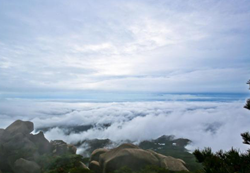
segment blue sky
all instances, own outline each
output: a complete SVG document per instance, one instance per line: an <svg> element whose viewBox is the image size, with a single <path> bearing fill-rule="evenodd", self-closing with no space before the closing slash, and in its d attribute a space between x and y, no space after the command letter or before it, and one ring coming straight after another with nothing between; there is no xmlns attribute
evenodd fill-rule
<svg viewBox="0 0 250 173"><path fill-rule="evenodd" d="M248 88L245 83L250 77L250 0L207 0L203 1L193 0L107 0L103 1L97 0L74 0L70 1L62 0L49 0L37 1L0 0L0 96L9 96L32 95L37 98L43 95L63 95L67 96L90 92L157 92L174 93L217 92L234 93L247 92Z"/></svg>

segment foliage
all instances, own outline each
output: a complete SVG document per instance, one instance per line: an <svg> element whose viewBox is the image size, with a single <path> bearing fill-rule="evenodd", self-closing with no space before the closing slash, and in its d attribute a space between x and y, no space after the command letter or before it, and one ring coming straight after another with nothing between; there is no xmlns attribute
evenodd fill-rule
<svg viewBox="0 0 250 173"><path fill-rule="evenodd" d="M250 110L250 99L248 99L246 105L243 107Z"/></svg>
<svg viewBox="0 0 250 173"><path fill-rule="evenodd" d="M232 149L226 152L224 152L221 150L213 154L210 148L205 149L201 151L199 150L195 150L193 154L194 154L198 162L201 163L204 167L204 172L207 173L249 173L250 171L250 153L249 149L246 153L240 153L240 151L236 150L232 148ZM250 144L250 135L247 131L247 133L242 133L241 135L244 141L243 143L246 144Z"/></svg>
<svg viewBox="0 0 250 173"><path fill-rule="evenodd" d="M127 167L123 167L118 170L117 170L113 173L200 173L202 172L195 171L195 172L179 171L171 171L164 168L158 167L159 166L149 165L151 166L147 166L142 169L138 171L133 171L129 168Z"/></svg>
<svg viewBox="0 0 250 173"><path fill-rule="evenodd" d="M42 167L44 173L93 173L90 170L83 168L80 162L84 161L81 155L71 155L55 156L45 155L39 159L39 164L43 166Z"/></svg>

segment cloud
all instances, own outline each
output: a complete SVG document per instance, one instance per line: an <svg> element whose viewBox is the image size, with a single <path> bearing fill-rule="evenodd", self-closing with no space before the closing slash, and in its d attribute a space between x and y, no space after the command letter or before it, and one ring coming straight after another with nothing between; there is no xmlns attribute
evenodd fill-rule
<svg viewBox="0 0 250 173"><path fill-rule="evenodd" d="M250 27L248 23L250 19L249 1L240 0L199 2L195 1L142 1L138 0L134 1L90 1L83 2L78 0L69 5L66 1L48 1L27 3L11 2L1 2L0 9L0 18L3 27L0 28L1 47L0 54L0 89L7 94L20 93L24 91L33 91L35 96L36 92L78 91L94 90L103 91L142 91L157 92L161 91L168 92L193 92L193 85L200 92L245 92L240 83L249 79L249 38Z"/></svg>
<svg viewBox="0 0 250 173"><path fill-rule="evenodd" d="M162 135L174 135L178 138L183 137L194 141L188 148L192 150L196 148L212 147L215 152L220 149L227 150L232 147L239 148L244 151L248 148L242 144L242 140L240 134L249 130L249 112L243 108L242 102L199 102L175 101L133 102L94 103L70 102L63 102L59 101L55 102L47 101L29 101L25 100L17 101L11 101L2 101L0 109L1 123L1 127L5 127L13 121L17 119L30 120L34 122L36 128L47 127L55 127L45 133L46 137L51 140L56 139L62 139L71 143L86 139L93 139L97 138L101 139L108 138L117 142L128 139L134 141L138 141L156 138ZM65 133L66 127L78 126L81 125L93 125L90 129L80 132Z"/></svg>

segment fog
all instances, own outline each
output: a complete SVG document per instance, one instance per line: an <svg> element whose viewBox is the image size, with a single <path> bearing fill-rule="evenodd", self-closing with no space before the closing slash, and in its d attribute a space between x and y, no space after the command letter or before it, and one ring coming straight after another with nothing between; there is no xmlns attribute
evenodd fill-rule
<svg viewBox="0 0 250 173"><path fill-rule="evenodd" d="M232 147L239 148L243 151L247 149L242 142L240 134L249 130L250 119L249 118L249 111L245 110L241 101L229 102L204 102L198 101L194 102L188 101L166 101L134 102L119 102L97 103L54 101L9 100L1 101L0 108L0 116L1 120L0 127L5 128L12 122L17 119L28 120L34 122L36 129L44 127L52 127L50 130L45 132L45 136L50 140L61 139L71 143L86 139L103 139L108 138L117 142L124 140L139 141L156 138L162 135L173 135L177 138L183 137L193 141L187 148L191 150L198 148L211 147L215 151L220 149L227 150ZM81 132L72 132L66 131L67 127L78 126L80 125L92 125L92 128Z"/></svg>

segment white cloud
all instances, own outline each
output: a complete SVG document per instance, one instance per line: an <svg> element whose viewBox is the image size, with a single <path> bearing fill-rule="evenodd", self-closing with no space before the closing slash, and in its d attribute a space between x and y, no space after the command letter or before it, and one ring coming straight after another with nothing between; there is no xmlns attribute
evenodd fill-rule
<svg viewBox="0 0 250 173"><path fill-rule="evenodd" d="M22 100L18 101L2 101L0 107L1 127L6 127L12 121L17 119L30 120L34 122L36 128L43 127L59 126L94 125L94 128L78 133L72 133L67 136L61 128L54 128L45 134L47 138L51 140L56 139L62 139L68 142L74 142L85 139L106 138L116 141L128 139L135 141L156 138L162 135L173 135L190 139L194 142L188 147L191 149L207 147L212 147L215 151L220 149L227 150L233 147L242 149L243 152L247 147L242 144L241 133L249 130L249 111L243 109L243 102L188 102L184 101L180 102L171 101L167 102L124 102L102 103L59 102L29 101ZM100 126L104 124L111 124L106 128Z"/></svg>
<svg viewBox="0 0 250 173"><path fill-rule="evenodd" d="M0 9L2 24L0 31L1 44L0 57L0 89L5 93L26 91L76 90L98 90L121 91L128 90L138 91L193 92L194 84L201 92L220 92L225 90L225 78L233 87L228 87L227 92L242 92L245 90L239 85L249 78L249 50L248 46L250 41L248 37L250 30L249 22L250 18L249 1L207 1L203 2L197 1L159 1L155 2L147 1L109 1L95 1L86 3L81 1L76 1L70 5L64 1L57 2L43 1L42 5L37 2L20 4L17 0L12 6L18 6L18 10L14 10L9 2L2 2ZM183 77L190 80L185 83L186 88L178 87ZM197 73L203 73L207 76L203 78ZM205 83L209 87L204 87L203 83ZM55 10L52 4L58 7ZM118 80L117 76L123 78ZM223 73L218 74L219 70Z"/></svg>

